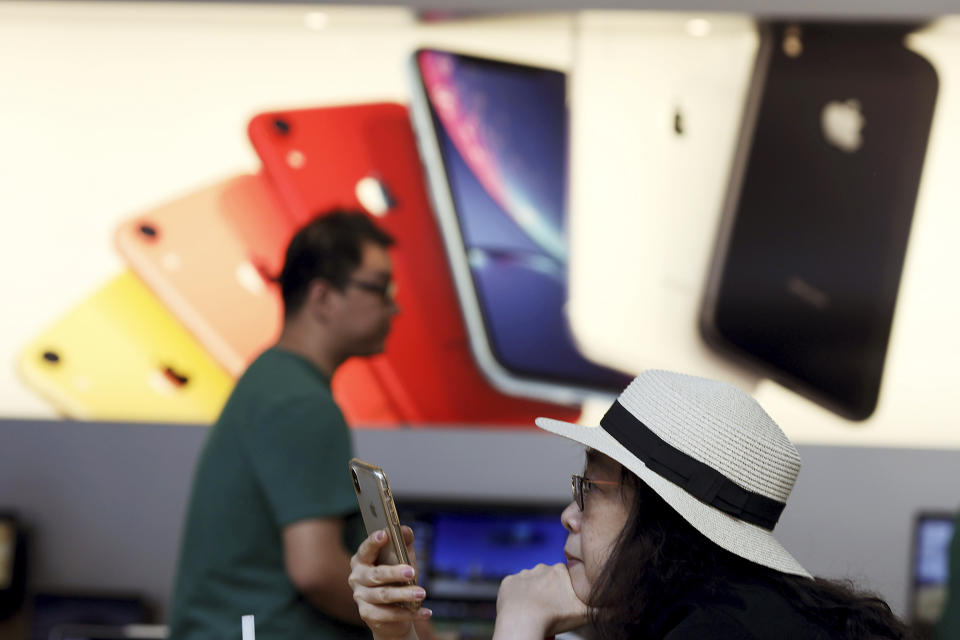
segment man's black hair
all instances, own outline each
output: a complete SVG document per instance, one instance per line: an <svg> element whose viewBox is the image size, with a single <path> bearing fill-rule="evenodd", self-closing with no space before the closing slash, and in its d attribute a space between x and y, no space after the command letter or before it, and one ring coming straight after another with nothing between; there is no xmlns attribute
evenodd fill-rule
<svg viewBox="0 0 960 640"><path fill-rule="evenodd" d="M391 236L381 229L363 212L337 209L318 216L299 230L292 239L287 249L283 268L279 278L286 318L296 313L303 306L311 282L317 279L325 280L338 289L345 288L351 274L362 262L364 245L373 244L386 249L396 244Z"/></svg>

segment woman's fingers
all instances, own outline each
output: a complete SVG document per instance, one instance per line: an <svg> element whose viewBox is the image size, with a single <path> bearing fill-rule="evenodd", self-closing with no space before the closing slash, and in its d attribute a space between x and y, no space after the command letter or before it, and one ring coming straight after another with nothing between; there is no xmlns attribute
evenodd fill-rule
<svg viewBox="0 0 960 640"><path fill-rule="evenodd" d="M389 538L386 530L378 530L369 535L360 545L351 560L351 566L354 567L360 564L372 565L375 563L381 548L386 544Z"/></svg>
<svg viewBox="0 0 960 640"><path fill-rule="evenodd" d="M497 602L497 631L513 628L519 619L543 636L573 629L586 623L589 613L586 604L579 600L573 588L567 567L563 563L550 566L540 564L535 567L507 577L501 582ZM498 637L508 637L501 633Z"/></svg>
<svg viewBox="0 0 960 640"><path fill-rule="evenodd" d="M384 585L401 584L407 583L415 578L415 572L412 566L406 565L381 565L375 566L359 564L353 567L348 581L351 587L355 590L361 587L379 587Z"/></svg>
<svg viewBox="0 0 960 640"><path fill-rule="evenodd" d="M361 544L356 553L351 559L351 571L348 582L355 591L359 587L373 587L383 585L407 583L415 579L416 573L414 567L410 565L374 565L377 555L388 539L386 532L382 530L373 533Z"/></svg>
<svg viewBox="0 0 960 640"><path fill-rule="evenodd" d="M388 625L406 625L417 620L427 619L433 614L430 610L422 607L415 611L394 605L376 605L360 601L358 605L360 615L366 624L375 630L379 627L384 627Z"/></svg>
<svg viewBox="0 0 960 640"><path fill-rule="evenodd" d="M354 589L354 599L376 605L389 604L399 604L415 602L421 602L425 597L425 590L418 586L378 586L374 587L358 586Z"/></svg>
<svg viewBox="0 0 960 640"><path fill-rule="evenodd" d="M414 546L414 533L411 527L404 525L401 529L409 561L415 567L417 564Z"/></svg>
<svg viewBox="0 0 960 640"><path fill-rule="evenodd" d="M378 565L369 568L368 574L369 578L366 586L388 585L398 583L405 583L415 579L416 573L413 567L409 565Z"/></svg>

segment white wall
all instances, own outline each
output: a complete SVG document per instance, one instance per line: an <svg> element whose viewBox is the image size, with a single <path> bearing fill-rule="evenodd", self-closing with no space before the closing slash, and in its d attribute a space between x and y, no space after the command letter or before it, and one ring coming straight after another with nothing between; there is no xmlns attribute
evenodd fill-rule
<svg viewBox="0 0 960 640"><path fill-rule="evenodd" d="M567 69L578 87L577 47L589 37L594 47L605 45L597 24L620 22L620 33L650 36L650 24L663 14L606 17L593 12L473 19L455 23L419 25L407 9L305 6L145 3L0 3L0 212L0 272L6 301L0 340L0 405L5 416L52 417L52 411L21 383L12 366L18 351L31 336L123 267L110 241L114 227L128 217L229 175L256 170L257 161L245 137L245 121L258 110L351 101L406 100L409 91L402 67L411 51L423 43ZM871 420L852 424L772 383L752 378L746 384L796 441L872 446L960 447L960 431L951 393L960 381L953 357L960 352L960 298L951 294L960 262L953 240L960 235L960 193L953 187L960 147L959 38L957 20L947 20L910 39L911 47L929 56L940 74L940 93L889 352L880 406ZM695 280L684 295L677 323L688 327L681 337L644 334L659 349L653 358L635 363L638 370L653 365L696 370L700 361L679 355L705 353L693 327L700 282ZM574 158L573 193L590 178L576 166L598 166L621 172L634 190L668 187L643 183L642 148L609 155L602 149ZM619 85L616 65L597 83L611 100L643 100L643 92ZM674 233L679 240L659 243L663 255L683 251L694 237L701 253L712 245L709 230L685 237ZM612 211L574 202L571 227ZM636 58L635 64L687 70L674 56ZM737 83L717 82L717 104L736 102ZM714 376L743 381L743 373L715 357ZM620 110L618 121L626 131L635 125L641 106ZM640 285L620 280L615 269L605 279L623 290ZM623 341L633 339L630 317L620 323ZM734 139L730 135L711 151L723 156ZM728 73L739 74L747 59L741 54ZM747 17L725 15L724 19L751 28ZM674 176L676 194L694 188ZM687 37L692 52L704 40ZM578 97L574 93L570 109L576 114Z"/></svg>

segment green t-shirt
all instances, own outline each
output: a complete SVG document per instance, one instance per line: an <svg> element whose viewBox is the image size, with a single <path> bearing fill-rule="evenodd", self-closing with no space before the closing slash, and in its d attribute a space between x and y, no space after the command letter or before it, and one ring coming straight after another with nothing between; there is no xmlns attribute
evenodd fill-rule
<svg viewBox="0 0 960 640"><path fill-rule="evenodd" d="M284 566L282 531L287 525L306 518L345 517L344 544L352 553L365 535L346 464L353 455L349 429L333 399L327 378L305 358L274 347L261 355L241 377L208 436L198 462L184 530L169 622L172 640L215 640L241 637L241 615L254 614L258 640L286 639L369 638L366 628L347 625L325 615L303 598L288 578Z"/></svg>

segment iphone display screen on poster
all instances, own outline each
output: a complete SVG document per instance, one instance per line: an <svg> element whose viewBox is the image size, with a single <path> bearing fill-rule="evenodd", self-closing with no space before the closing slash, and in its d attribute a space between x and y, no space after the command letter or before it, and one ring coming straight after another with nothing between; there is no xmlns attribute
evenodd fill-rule
<svg viewBox="0 0 960 640"><path fill-rule="evenodd" d="M493 384L505 392L569 404L583 401L586 397L616 394L630 380L626 375L588 360L577 348L566 317L568 248L566 199L568 122L565 74L560 71L433 50L416 51L412 63L415 86L412 113L460 303L469 329L471 348L480 367Z"/></svg>

